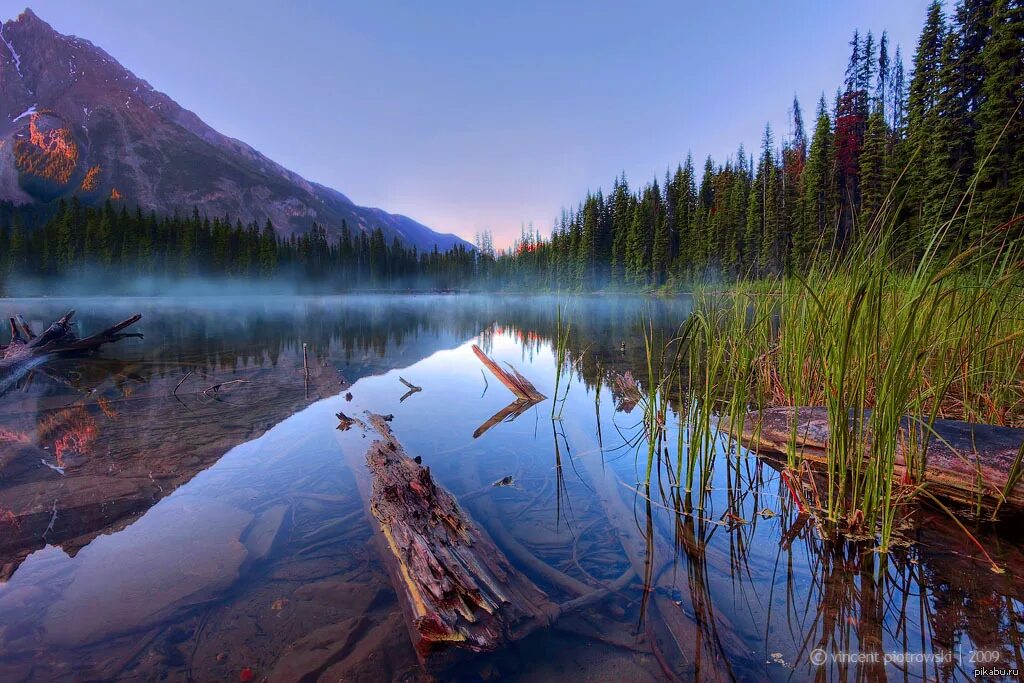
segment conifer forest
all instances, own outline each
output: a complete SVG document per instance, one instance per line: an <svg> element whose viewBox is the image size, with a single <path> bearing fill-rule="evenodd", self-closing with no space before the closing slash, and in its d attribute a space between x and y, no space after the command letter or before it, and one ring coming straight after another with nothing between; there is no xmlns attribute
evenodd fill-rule
<svg viewBox="0 0 1024 683"><path fill-rule="evenodd" d="M765 129L757 149L739 145L732 158L695 160L689 156L673 170L640 185L623 177L564 209L547 236L531 224L510 249L495 249L489 232L478 235L475 249L418 252L370 226L360 231L344 223L335 239L315 223L305 234L282 237L269 225L243 224L230 216L158 215L116 201L90 205L72 199L28 208L0 206L0 267L6 279L29 273L45 278L72 275L81 270L119 276L147 275L301 280L325 291L356 289L512 289L566 291L684 290L703 283L805 273L812 263L839 259L856 240L883 232L890 236L899 261L911 268L939 232L942 252L950 254L999 229L1009 242L1023 234L1018 218L1024 199L1024 5L1018 0L961 0L948 15L938 1L930 6L915 47L892 46L886 33L853 32L848 65L834 92L823 94L810 108L793 98L789 130Z"/></svg>
<svg viewBox="0 0 1024 683"><path fill-rule="evenodd" d="M481 2L477 0L281 2L275 0L34 2L43 7L0 17L0 623L0 682L133 681L280 683L586 682L833 683L1021 681L1024 651L1024 0L818 0Z"/></svg>

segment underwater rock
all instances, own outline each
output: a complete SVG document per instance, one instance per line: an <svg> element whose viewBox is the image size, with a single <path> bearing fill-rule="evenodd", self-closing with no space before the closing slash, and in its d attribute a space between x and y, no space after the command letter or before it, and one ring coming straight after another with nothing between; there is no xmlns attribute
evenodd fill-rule
<svg viewBox="0 0 1024 683"><path fill-rule="evenodd" d="M218 597L235 582L248 553L239 538L253 518L250 513L217 501L189 496L170 498L153 508L140 520L116 535L101 537L78 555L78 564L64 593L49 609L43 621L45 632L43 638L48 644L72 646L95 642L117 634L140 630Z"/></svg>
<svg viewBox="0 0 1024 683"><path fill-rule="evenodd" d="M273 507L261 514L244 535L243 542L249 553L249 562L258 562L268 558L282 536L286 517L290 507L282 504Z"/></svg>
<svg viewBox="0 0 1024 683"><path fill-rule="evenodd" d="M328 667L345 658L368 629L371 623L364 615L347 619L315 630L291 645L278 661L268 680L285 681L314 680Z"/></svg>

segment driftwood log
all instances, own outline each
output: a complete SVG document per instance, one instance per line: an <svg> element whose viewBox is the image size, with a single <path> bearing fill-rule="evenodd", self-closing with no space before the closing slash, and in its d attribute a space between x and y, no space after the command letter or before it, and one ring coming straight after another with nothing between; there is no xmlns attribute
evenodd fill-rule
<svg viewBox="0 0 1024 683"><path fill-rule="evenodd" d="M1024 481L1015 481L1003 500L1003 494L1013 473L1014 465L1024 441L1024 429L1019 429L949 420L936 420L931 432L905 416L901 423L901 435L897 446L894 476L900 481L912 480L906 471L906 457L909 443L924 443L927 434L924 483L932 494L958 502L992 508L999 504L1024 511ZM756 451L779 454L786 454L795 430L796 452L811 462L826 462L831 437L827 411L824 407L803 407L798 408L770 408L748 414L738 439L747 447ZM869 418L871 412L866 410L864 420ZM857 426L851 416L851 429Z"/></svg>
<svg viewBox="0 0 1024 683"><path fill-rule="evenodd" d="M448 491L436 484L428 467L408 455L396 438L384 416L370 414L366 420L351 418L350 428L338 434L376 531L375 536L380 555L398 595L412 642L422 665L430 672L441 672L470 661L475 654L495 652L555 622L560 618L588 608L625 589L636 577L632 569L606 585L592 587L581 584L575 598L558 604L513 565L484 529L473 522ZM365 436L375 437L362 458L358 457Z"/></svg>
<svg viewBox="0 0 1024 683"><path fill-rule="evenodd" d="M0 392L5 391L29 371L51 357L97 350L103 345L131 337L141 338L143 334L121 332L126 328L137 322L142 316L137 314L88 337L80 338L74 333L72 321L75 311L71 310L38 335L20 315L9 318L11 341L5 346L0 346Z"/></svg>
<svg viewBox="0 0 1024 683"><path fill-rule="evenodd" d="M475 343L472 348L474 353L478 358L498 380L517 396L519 400L537 403L547 398L537 390L531 382L511 366L506 370L484 353Z"/></svg>
<svg viewBox="0 0 1024 683"><path fill-rule="evenodd" d="M513 566L485 532L470 520L450 494L434 482L430 470L408 456L382 416L370 415L369 427L359 419L356 424L368 432L371 428L379 436L370 445L363 462L351 463L371 516L377 523L379 552L396 589L417 654L425 667L436 672L459 662L474 653L496 651L542 627L548 626L561 610L539 588Z"/></svg>

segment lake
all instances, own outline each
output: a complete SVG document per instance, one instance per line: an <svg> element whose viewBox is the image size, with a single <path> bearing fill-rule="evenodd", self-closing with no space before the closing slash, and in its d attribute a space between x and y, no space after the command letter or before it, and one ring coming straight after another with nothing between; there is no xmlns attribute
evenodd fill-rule
<svg viewBox="0 0 1024 683"><path fill-rule="evenodd" d="M667 339L691 311L688 299L586 297L562 302L568 367L556 384L559 303L555 298L453 295L356 295L320 298L0 300L2 318L21 312L38 329L73 307L86 334L140 311L142 340L128 339L84 359L60 359L37 368L0 397L0 681L25 680L419 680L423 677L357 481L366 441L339 430L337 414L389 413L394 434L530 581L560 605L626 576L626 586L495 653L477 656L445 675L460 680L567 681L745 680L973 680L977 667L1020 667L1024 658L1024 586L1020 531L966 524L1005 573L994 574L957 522L938 510L908 509L897 549L880 555L869 541L825 540L794 504L776 465L716 437L710 479L687 493L677 476L689 442L673 404L649 484L642 407L630 405L623 376L646 377L643 328L647 320ZM511 364L549 398L519 413L501 413L515 398L476 358L474 343L498 362Z"/></svg>

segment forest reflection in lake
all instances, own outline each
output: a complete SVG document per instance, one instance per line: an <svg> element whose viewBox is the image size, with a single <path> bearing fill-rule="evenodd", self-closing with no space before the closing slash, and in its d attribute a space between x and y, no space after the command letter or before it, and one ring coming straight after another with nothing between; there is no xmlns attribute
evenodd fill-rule
<svg viewBox="0 0 1024 683"><path fill-rule="evenodd" d="M602 602L450 674L453 678L529 680L973 680L972 652L996 653L987 666L1021 666L1022 615L1019 538L1004 530L980 529L977 536L1007 573L994 575L963 533L945 515L918 509L903 534L914 543L882 555L866 543L824 541L794 505L773 465L719 439L710 486L689 492L674 486L675 452L659 454L650 486L644 486L647 454L640 417L624 400L615 378L628 371L642 378L644 321L669 335L689 313L689 300L591 297L562 302L570 327L566 372L555 393L557 299L441 295L201 300L187 305L167 300L1 301L0 314L25 313L37 326L73 306L85 331L139 311L145 340L125 342L85 361L60 360L37 369L0 398L0 678L7 680L103 679L414 680L421 676L391 585L370 540L373 532L344 453L334 413L392 413L395 433L520 569L558 603L633 571L637 580ZM524 411L503 413L514 397L486 374L470 349L475 342L499 362L514 365L551 399ZM919 653L910 663L833 660L838 653ZM665 443L674 447L678 420L671 414ZM408 397L399 375L424 389ZM820 648L830 657L819 667L812 652ZM553 421L550 401L564 402Z"/></svg>

